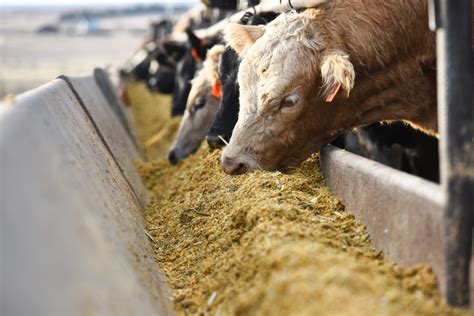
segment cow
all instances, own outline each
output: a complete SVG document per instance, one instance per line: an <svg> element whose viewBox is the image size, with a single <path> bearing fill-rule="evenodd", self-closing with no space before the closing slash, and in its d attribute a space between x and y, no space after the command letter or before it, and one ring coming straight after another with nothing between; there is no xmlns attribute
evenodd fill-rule
<svg viewBox="0 0 474 316"><path fill-rule="evenodd" d="M155 62L157 70L151 70L148 78L147 79L147 86L150 91L156 92L164 94L170 94L174 91L175 85L175 81L176 71L174 67L159 64Z"/></svg>
<svg viewBox="0 0 474 316"><path fill-rule="evenodd" d="M135 67L128 72L122 71L122 76L128 77L132 77L136 80L145 81L148 87L151 91L173 95L171 116L182 116L186 107L186 103L191 86L191 81L200 65L205 58L207 50L220 40L219 36L215 38L200 39L195 35L192 29L188 28L186 31L188 42L178 42L167 39L163 39L156 42L151 42L144 47L137 55L134 59Z"/></svg>
<svg viewBox="0 0 474 316"><path fill-rule="evenodd" d="M184 33L186 29L191 28L195 29L202 28L206 28L211 26L226 17L232 12L228 10L208 8L208 7L201 3L195 6L180 16L173 29L174 34Z"/></svg>
<svg viewBox="0 0 474 316"><path fill-rule="evenodd" d="M405 172L418 176L439 184L439 165L438 142L437 138L425 134L403 123L396 122L391 124L375 123L365 127L359 128L354 131L340 136L333 144L351 152Z"/></svg>
<svg viewBox="0 0 474 316"><path fill-rule="evenodd" d="M231 47L235 49L242 59L238 74L240 93L240 108L238 120L229 143L222 154L221 165L228 174L239 174L258 169L272 170L283 169L299 165L302 161L341 134L357 127L381 121L404 121L430 135L437 135L436 77L431 70L436 66L435 36L428 28L427 0L390 1L378 0L335 0L316 9L282 14L266 26L251 26L232 23L227 26L226 37Z"/></svg>
<svg viewBox="0 0 474 316"><path fill-rule="evenodd" d="M391 125L375 123L340 136L335 145L362 156L395 168L424 178L434 182L439 182L438 157L438 140L434 137L426 135L404 124L391 124ZM219 78L222 84L222 97L216 118L207 136L207 142L212 149L223 147L229 140L238 117L239 105L239 91L237 81L238 68L240 64L239 55L228 45L221 57L219 68ZM278 14L269 12L261 13L257 16L248 13L241 19L240 24L257 25L266 24L275 18Z"/></svg>
<svg viewBox="0 0 474 316"><path fill-rule="evenodd" d="M148 74L146 81L148 88L152 91L170 95L175 89L176 66L186 53L188 49L188 45L185 43L174 42L166 40L162 40L157 42L155 50L148 55L151 60L149 65Z"/></svg>
<svg viewBox="0 0 474 316"><path fill-rule="evenodd" d="M185 111L187 101L191 88L191 80L193 79L197 69L201 67L202 62L206 58L206 54L209 49L221 41L220 37L201 39L196 36L192 29L188 28L186 31L190 46L177 66L175 81L175 88L173 92L172 109L171 115L174 117L183 115Z"/></svg>
<svg viewBox="0 0 474 316"><path fill-rule="evenodd" d="M153 21L150 25L152 30L152 39L153 41L157 41L164 38L168 35L171 34L173 26L173 22L171 20L167 19L161 19L161 20L154 22Z"/></svg>
<svg viewBox="0 0 474 316"><path fill-rule="evenodd" d="M146 80L149 74L149 69L152 59L152 52L157 48L154 42L150 41L145 44L136 51L132 56L128 62L128 65L120 70L120 76L124 78L132 78L136 80Z"/></svg>
<svg viewBox="0 0 474 316"><path fill-rule="evenodd" d="M218 73L218 66L220 57L224 51L224 45L216 45L207 52L207 56L203 64L203 68L200 70L192 81L192 85L187 102L185 113L183 117L175 140L171 147L168 156L169 162L174 165L179 161L194 153L199 147L206 136L207 132L214 121L218 109L220 98L220 85Z"/></svg>
<svg viewBox="0 0 474 316"><path fill-rule="evenodd" d="M175 94L173 115L182 115L185 107L189 86L186 82L194 77L195 69L195 62L191 57L190 49L197 45L193 41L198 37L189 38L192 28L202 28L207 27L226 17L230 11L206 8L203 4L199 4L188 11L181 17L174 27L170 35L171 21L165 19L156 23L151 23L152 35L140 48L134 55L125 69L120 70L120 74L122 78L133 78L140 81L145 81L149 89L153 91L168 94L172 93ZM212 47L211 38L207 44L207 48ZM188 36L188 42L185 37L179 35ZM205 58L205 51L201 58Z"/></svg>
<svg viewBox="0 0 474 316"><path fill-rule="evenodd" d="M207 135L207 141L210 147L214 149L223 147L229 140L238 118L239 106L239 90L237 82L237 78L238 68L240 64L240 60L238 55L232 47L228 46L221 57L219 68L219 77L222 87L222 97L217 115L215 120ZM240 23L245 25L264 25L275 19L278 14L273 12L263 12L257 15L248 12L241 18Z"/></svg>
<svg viewBox="0 0 474 316"><path fill-rule="evenodd" d="M131 60L131 66L127 69L121 69L121 77L130 78L140 81L145 81L151 90L169 94L174 90L174 79L176 71L176 65L183 57L187 51L189 46L185 43L174 42L166 39L162 39L157 41L151 41L142 48L138 50Z"/></svg>

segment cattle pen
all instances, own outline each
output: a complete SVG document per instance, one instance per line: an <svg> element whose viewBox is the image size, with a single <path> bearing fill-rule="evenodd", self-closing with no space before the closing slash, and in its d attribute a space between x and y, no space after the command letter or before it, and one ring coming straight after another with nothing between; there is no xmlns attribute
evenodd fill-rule
<svg viewBox="0 0 474 316"><path fill-rule="evenodd" d="M311 254L302 260L327 261L338 266L346 258L325 248L326 244L357 249L349 253L358 259L347 264L355 271L365 271L360 262L376 261L380 271L400 281L402 291L419 292L434 300L420 309L425 314L432 312L460 315L470 313L474 302L474 120L471 0L430 0L430 26L437 36L438 121L440 134L440 184L397 170L329 144L300 168L289 175L263 172L237 180L205 174L216 169L219 152L198 151L188 164L172 167L162 161L146 161L161 154L178 129L179 120L160 121L159 133L143 130L159 116L140 108L140 102L170 102L144 92L140 85L130 81L127 90L131 105L126 106L108 72L99 68L84 76L61 76L38 88L19 95L0 105L0 252L0 314L119 314L132 315L215 314L261 314L259 299L270 305L279 301L286 305L288 300L276 294L293 292L281 288L285 277L297 279L311 276L295 273L267 279L277 290L273 291L251 278L264 278L252 269L253 261L240 263L250 271L235 280L218 271L219 281L247 289L228 307L215 307L236 293L213 290L217 281L213 279L191 289L181 271L192 271L191 263L202 264L193 278L213 273L214 265L233 272L236 264L230 256L255 257L252 243L244 235L260 221L269 226L275 224L260 218L280 215L269 212L251 185L259 185L273 198L276 190L286 193L296 203L279 226L301 225L291 233L294 243L302 246L291 254ZM297 265L298 261L281 250L268 261L255 261L270 267L266 273L272 274L276 266ZM230 202L224 198L241 202L235 212L216 220L203 205L218 205L225 210ZM222 240L212 245L222 261L204 258L206 250L196 236L218 238L220 233ZM319 213L310 220L321 226L307 226L309 213L323 200L333 213ZM263 246L255 251L267 251L267 245L281 241L267 232L256 238ZM418 298L408 299L396 289L391 300L410 307ZM354 230L339 238L331 224L333 220ZM301 305L310 305L311 297L289 298ZM305 238L324 239L323 246L306 244ZM309 231L314 227L334 233L328 237ZM247 249L226 253L234 244L247 245ZM450 306L462 309L454 309L438 302L438 290ZM285 314L292 309L276 311L267 306L265 312ZM176 198L169 207L157 198ZM176 238L172 233L186 235L189 227L189 240ZM335 312L329 308L311 310L322 314ZM196 192L193 180L203 184L202 192ZM262 213L240 210L254 205ZM169 267L182 269L179 274L167 273ZM428 264L437 280L430 275L421 264ZM207 221L215 228L195 227ZM293 184L289 179L294 172L300 178ZM202 297L193 301L197 291L203 289ZM394 310L382 310L378 313L394 314ZM266 302L267 293L277 296ZM250 279L253 287L241 285ZM317 251L328 257L317 258ZM348 286L355 292L364 290ZM391 303L390 295L382 297Z"/></svg>

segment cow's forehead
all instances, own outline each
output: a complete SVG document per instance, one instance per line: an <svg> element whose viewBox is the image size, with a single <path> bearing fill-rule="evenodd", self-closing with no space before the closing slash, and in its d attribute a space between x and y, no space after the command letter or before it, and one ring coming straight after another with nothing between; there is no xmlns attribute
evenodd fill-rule
<svg viewBox="0 0 474 316"><path fill-rule="evenodd" d="M301 14L295 14L290 13L279 15L283 18L275 20L267 26L264 35L256 41L256 43L248 50L246 61L252 64L255 70L260 70L288 65L292 58L288 59L288 57L292 57L308 59L313 57L324 48L324 44L318 31L318 26L307 17Z"/></svg>
<svg viewBox="0 0 474 316"><path fill-rule="evenodd" d="M275 84L280 86L284 83L291 82L296 78L314 75L318 58L313 50L292 39L286 39L282 41L275 41L271 43L257 43L243 60L241 69L244 74L241 85L248 87L253 85L257 85L266 90L273 90ZM269 93L272 91L265 91Z"/></svg>
<svg viewBox="0 0 474 316"><path fill-rule="evenodd" d="M282 14L273 21L268 24L265 28L265 36L272 38L276 41L280 41L286 39L295 39L296 41L300 41L305 44L303 40L310 38L317 33L319 27L315 20L309 18L309 16L304 13L298 13L291 12Z"/></svg>
<svg viewBox="0 0 474 316"><path fill-rule="evenodd" d="M206 78L205 75L200 74L195 78L192 81L192 86L188 97L187 108L188 110L192 111L195 106L196 106L198 102L197 101L198 98L204 96L209 92L211 87Z"/></svg>

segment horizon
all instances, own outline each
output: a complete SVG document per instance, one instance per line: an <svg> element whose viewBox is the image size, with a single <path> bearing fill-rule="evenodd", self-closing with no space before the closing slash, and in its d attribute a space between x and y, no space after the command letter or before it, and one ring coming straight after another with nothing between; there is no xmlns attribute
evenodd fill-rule
<svg viewBox="0 0 474 316"><path fill-rule="evenodd" d="M85 0L75 0L71 1L51 0L38 1L30 0L1 0L0 5L0 11L6 9L10 10L13 9L54 9L63 8L67 9L74 8L115 7L143 5L180 5L187 4L191 5L200 2L197 0L181 0L177 1L173 0L140 0L136 1L130 0L103 0L99 1Z"/></svg>

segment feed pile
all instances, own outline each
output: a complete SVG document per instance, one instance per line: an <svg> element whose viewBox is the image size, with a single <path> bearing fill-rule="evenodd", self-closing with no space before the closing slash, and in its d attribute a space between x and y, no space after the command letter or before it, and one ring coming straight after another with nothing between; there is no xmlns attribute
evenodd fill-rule
<svg viewBox="0 0 474 316"><path fill-rule="evenodd" d="M205 145L194 155L177 166L170 166L164 157L177 126L177 121L168 119L169 105L162 103L166 100L147 95L144 87L136 84L129 87L133 110L137 120L140 138L143 143L160 133L160 141L147 149L148 162L138 163L138 169L147 188L154 194L146 210L147 231L154 248L156 260L167 277L167 282L172 290L175 309L181 315L462 315L463 311L452 309L440 298L434 275L428 266L424 265L402 268L384 259L381 253L374 250L365 227L356 221L352 215L344 212L344 206L328 191L318 165L318 155L314 155L300 166L287 173L273 172L259 172L233 177L224 174L219 165L220 151L211 152Z"/></svg>

